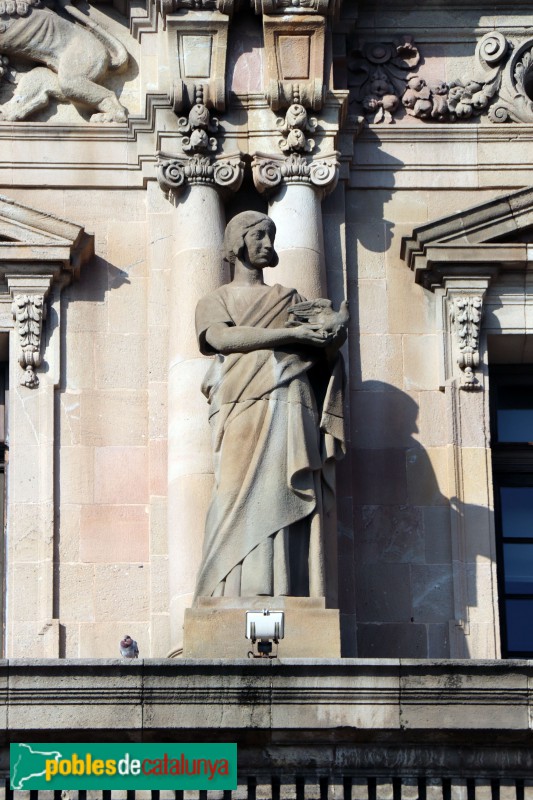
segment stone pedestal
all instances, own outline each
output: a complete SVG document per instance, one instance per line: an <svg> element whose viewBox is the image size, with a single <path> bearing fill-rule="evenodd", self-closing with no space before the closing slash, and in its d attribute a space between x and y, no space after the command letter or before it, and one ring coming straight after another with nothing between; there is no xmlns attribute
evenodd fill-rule
<svg viewBox="0 0 533 800"><path fill-rule="evenodd" d="M285 638L279 642L278 654L279 658L340 658L340 640L339 611L335 609L325 609L325 598L283 597L255 597L245 598L201 597L194 608L186 610L185 615L183 656L187 658L212 659L226 658L231 659L246 658L253 644L245 638L246 611L266 608L285 611Z"/></svg>

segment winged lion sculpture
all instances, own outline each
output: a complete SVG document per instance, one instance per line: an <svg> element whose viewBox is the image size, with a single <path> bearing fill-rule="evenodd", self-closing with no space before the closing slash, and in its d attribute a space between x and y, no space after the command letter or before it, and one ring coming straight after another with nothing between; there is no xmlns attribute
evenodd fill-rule
<svg viewBox="0 0 533 800"><path fill-rule="evenodd" d="M124 122L127 118L127 112L113 91L101 85L109 71L124 71L128 62L128 53L122 43L67 0L57 0L57 4L64 14L43 5L42 0L0 0L0 54L39 65L24 73L18 82L13 97L0 108L0 120L11 121L23 120L47 106L52 98L81 104L94 110L90 122Z"/></svg>

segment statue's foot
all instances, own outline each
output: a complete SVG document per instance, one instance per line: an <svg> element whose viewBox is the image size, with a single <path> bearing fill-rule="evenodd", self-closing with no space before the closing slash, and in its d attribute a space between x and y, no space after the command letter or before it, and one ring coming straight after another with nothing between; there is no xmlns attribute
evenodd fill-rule
<svg viewBox="0 0 533 800"><path fill-rule="evenodd" d="M98 112L92 115L90 119L91 123L108 123L127 122L127 111L122 107L111 109Z"/></svg>
<svg viewBox="0 0 533 800"><path fill-rule="evenodd" d="M0 122L15 122L20 120L24 118L21 114L16 111L10 111L4 108L0 110Z"/></svg>

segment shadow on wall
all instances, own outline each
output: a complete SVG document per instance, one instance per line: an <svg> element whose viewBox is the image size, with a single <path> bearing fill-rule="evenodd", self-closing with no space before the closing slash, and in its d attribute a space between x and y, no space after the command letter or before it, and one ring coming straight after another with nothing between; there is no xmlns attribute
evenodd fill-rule
<svg viewBox="0 0 533 800"><path fill-rule="evenodd" d="M354 525L353 562L340 558L341 612L347 625L354 611L345 605L351 595L344 590L353 582L357 628L357 656L365 657L445 658L469 655L467 639L455 621L467 618L468 608L478 605L478 592L474 567L478 556L490 560L490 554L470 543L462 558L452 552L452 529L462 527L463 516L480 514L480 524L489 525L489 510L475 506L459 507L454 498L448 498L441 490L437 473L445 474L448 455L448 447L423 447L415 437L418 432L419 403L410 395L389 384L374 380L363 382L359 391L352 393L352 442ZM490 536L479 536L479 542L490 541ZM350 636L345 632L344 642L350 644ZM455 641L450 643L450 631Z"/></svg>

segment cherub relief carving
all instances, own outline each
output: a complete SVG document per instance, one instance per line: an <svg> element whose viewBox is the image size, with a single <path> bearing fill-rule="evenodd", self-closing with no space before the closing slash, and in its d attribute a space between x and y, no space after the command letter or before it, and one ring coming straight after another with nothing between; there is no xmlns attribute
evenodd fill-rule
<svg viewBox="0 0 533 800"><path fill-rule="evenodd" d="M110 33L98 25L66 0L57 0L58 8L82 24L77 24L54 10L44 6L41 0L1 0L0 5L0 52L4 57L15 58L40 64L21 76L12 98L0 108L0 120L11 121L23 120L48 105L51 97L84 105L95 111L90 122L124 122L127 118L127 111L120 103L114 92L101 85L109 71L121 71L127 66L128 54L123 45Z"/></svg>

